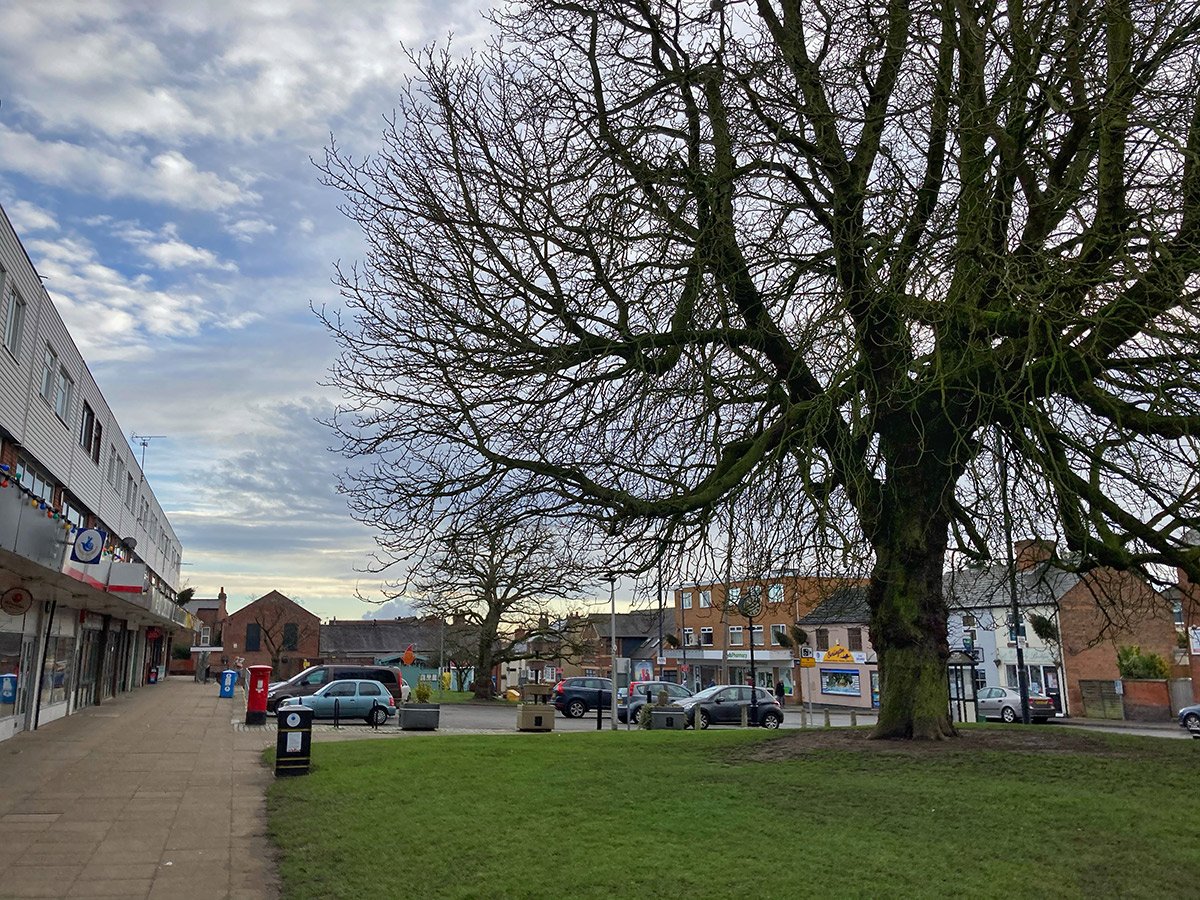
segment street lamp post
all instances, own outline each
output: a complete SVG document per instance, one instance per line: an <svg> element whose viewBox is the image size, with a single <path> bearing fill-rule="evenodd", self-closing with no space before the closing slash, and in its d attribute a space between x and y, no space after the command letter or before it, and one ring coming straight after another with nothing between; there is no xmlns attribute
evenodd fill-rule
<svg viewBox="0 0 1200 900"><path fill-rule="evenodd" d="M610 730L617 731L617 646L616 629L615 590L615 575L609 572L608 577L610 589L611 630L610 637L611 681L610 701L611 705L610 712Z"/></svg>

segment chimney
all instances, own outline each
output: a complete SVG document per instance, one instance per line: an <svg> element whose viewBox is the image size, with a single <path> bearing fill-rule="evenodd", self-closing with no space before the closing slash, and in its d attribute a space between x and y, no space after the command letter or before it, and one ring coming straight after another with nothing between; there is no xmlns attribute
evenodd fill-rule
<svg viewBox="0 0 1200 900"><path fill-rule="evenodd" d="M1055 552L1055 545L1053 541L1035 538L1016 541L1013 548L1013 555L1017 571L1027 571L1049 560Z"/></svg>
<svg viewBox="0 0 1200 900"><path fill-rule="evenodd" d="M227 596L224 590L223 586L219 589L218 600L223 603L227 600Z"/></svg>

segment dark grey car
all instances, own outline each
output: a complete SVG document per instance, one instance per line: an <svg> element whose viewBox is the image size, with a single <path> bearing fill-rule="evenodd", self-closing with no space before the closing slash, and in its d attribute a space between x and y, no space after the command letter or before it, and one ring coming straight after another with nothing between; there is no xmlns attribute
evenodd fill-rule
<svg viewBox="0 0 1200 900"><path fill-rule="evenodd" d="M690 697L674 701L685 709L688 725L705 729L714 724L740 724L743 707L746 711L749 723L772 729L779 728L783 721L784 713L774 694L763 688L753 688L742 685L717 685L701 691ZM752 704L751 690L756 691L756 703ZM757 721L753 720L756 711Z"/></svg>

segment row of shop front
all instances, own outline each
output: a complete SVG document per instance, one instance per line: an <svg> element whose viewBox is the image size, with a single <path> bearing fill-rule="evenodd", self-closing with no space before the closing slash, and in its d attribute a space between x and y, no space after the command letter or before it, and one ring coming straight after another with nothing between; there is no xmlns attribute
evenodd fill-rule
<svg viewBox="0 0 1200 900"><path fill-rule="evenodd" d="M34 730L88 706L96 705L149 682L156 682L165 670L173 634L190 641L188 613L147 593L117 595L41 567L19 556L0 550L0 741L26 730Z"/></svg>

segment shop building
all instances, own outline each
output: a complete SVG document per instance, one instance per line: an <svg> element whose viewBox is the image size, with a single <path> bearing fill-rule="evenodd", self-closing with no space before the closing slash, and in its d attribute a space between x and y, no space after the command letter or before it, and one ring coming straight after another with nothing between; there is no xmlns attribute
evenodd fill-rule
<svg viewBox="0 0 1200 900"><path fill-rule="evenodd" d="M105 400L6 215L0 207L0 741L159 678L165 671L172 640L192 641L192 617L175 603L182 547Z"/></svg>
<svg viewBox="0 0 1200 900"><path fill-rule="evenodd" d="M787 696L796 697L799 652L795 645L793 625L828 595L848 584L857 582L843 578L806 576L792 571L781 571L752 579L686 584L672 587L675 626L671 643L678 645L666 650L667 669L694 690L713 684L745 684L750 680L752 667L757 685L772 690L782 681Z"/></svg>

